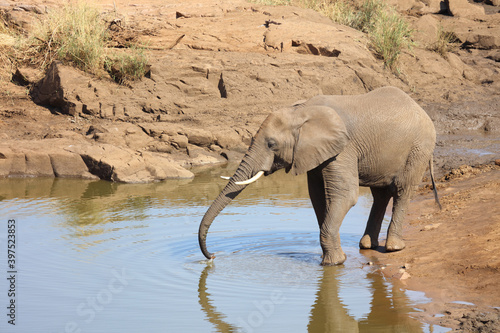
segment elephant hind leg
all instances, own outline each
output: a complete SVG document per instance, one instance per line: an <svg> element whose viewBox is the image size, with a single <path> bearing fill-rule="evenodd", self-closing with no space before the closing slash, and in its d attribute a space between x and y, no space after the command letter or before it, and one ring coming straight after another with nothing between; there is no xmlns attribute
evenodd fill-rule
<svg viewBox="0 0 500 333"><path fill-rule="evenodd" d="M410 198L413 191L407 189L401 193L394 196L393 208L391 221L387 233L387 238L385 246L388 252L398 251L405 248L405 243L402 236L403 232L402 230L407 208L409 204Z"/></svg>
<svg viewBox="0 0 500 333"><path fill-rule="evenodd" d="M368 220L364 234L360 241L359 246L362 249L373 249L378 247L378 238L381 228L382 223L384 218L387 206L390 200L392 195L389 187L378 188L376 187L371 187L371 192L374 200L373 203Z"/></svg>
<svg viewBox="0 0 500 333"><path fill-rule="evenodd" d="M391 221L387 233L387 238L385 246L387 251L398 251L405 248L405 243L403 239L403 226L406 215L406 212L410 202L411 197L414 193L418 186L426 169L430 156L423 151L415 150L410 155L404 171L401 177L395 180L395 191L393 195L393 207Z"/></svg>

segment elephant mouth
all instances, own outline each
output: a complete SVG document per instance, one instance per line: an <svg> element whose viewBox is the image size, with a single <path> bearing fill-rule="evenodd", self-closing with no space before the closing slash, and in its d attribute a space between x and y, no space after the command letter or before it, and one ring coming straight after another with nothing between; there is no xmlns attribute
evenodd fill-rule
<svg viewBox="0 0 500 333"><path fill-rule="evenodd" d="M280 156L276 156L276 154L274 158L273 164L270 170L265 172L266 177L267 176L272 174L277 171L284 168L287 173L289 172L291 168L291 164L287 162L282 158Z"/></svg>

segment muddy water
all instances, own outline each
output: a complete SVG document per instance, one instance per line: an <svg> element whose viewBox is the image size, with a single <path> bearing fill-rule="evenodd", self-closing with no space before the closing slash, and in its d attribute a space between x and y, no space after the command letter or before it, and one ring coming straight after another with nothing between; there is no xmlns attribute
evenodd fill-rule
<svg viewBox="0 0 500 333"><path fill-rule="evenodd" d="M370 206L370 198L365 191L345 220L341 232L343 247L349 259L342 267L321 267L317 224L308 197L305 179L278 173L249 186L215 221L208 236L208 247L218 255L213 264L207 264L198 248L197 239L198 224L208 206L225 184L217 171L204 170L193 180L137 185L55 179L0 179L0 270L7 275L6 243L8 218L16 220L16 327L7 323L8 281L2 277L0 284L0 332L344 332L439 332L441 328L428 326L410 317L416 303L426 301L422 295L405 291L393 285L364 263L369 260L358 251L358 244Z"/></svg>

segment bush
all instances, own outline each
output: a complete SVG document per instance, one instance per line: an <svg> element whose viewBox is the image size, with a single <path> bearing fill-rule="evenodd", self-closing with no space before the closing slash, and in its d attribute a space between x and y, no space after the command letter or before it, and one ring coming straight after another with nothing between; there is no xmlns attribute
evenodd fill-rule
<svg viewBox="0 0 500 333"><path fill-rule="evenodd" d="M409 26L408 22L392 9L388 8L379 12L374 21L373 27L368 34L373 48L376 54L384 60L384 64L393 71L397 70L397 61L399 56L404 49L409 49L412 47L413 43L411 39L412 31Z"/></svg>
<svg viewBox="0 0 500 333"><path fill-rule="evenodd" d="M107 24L97 9L83 2L75 2L52 10L33 26L32 30L26 36L21 32L8 29L2 17L0 21L0 65L10 62L14 67L21 64L34 66L44 70L55 60L59 60L66 64L72 65L88 73L100 75L106 74L104 70L110 73L114 80L120 84L140 78L145 75L148 59L143 48L130 47L118 55L108 55L112 49L106 47L109 38Z"/></svg>
<svg viewBox="0 0 500 333"><path fill-rule="evenodd" d="M27 47L30 62L39 65L44 69L54 60L58 59L66 63L70 63L84 71L92 73L96 73L102 66L104 57L107 34L107 28L97 9L92 7L85 3L81 2L66 4L58 9L53 9L47 16L34 26L27 41Z"/></svg>
<svg viewBox="0 0 500 333"><path fill-rule="evenodd" d="M125 53L106 58L104 65L106 70L117 83L122 84L126 84L130 81L133 81L139 79L145 75L149 68L148 64L148 60L143 48L132 48L133 53Z"/></svg>
<svg viewBox="0 0 500 333"><path fill-rule="evenodd" d="M446 57L446 53L452 51L456 47L456 43L460 41L454 33L449 31L445 31L443 27L439 26L437 33L437 38L436 42L429 46L428 49L435 52L439 53L442 57Z"/></svg>

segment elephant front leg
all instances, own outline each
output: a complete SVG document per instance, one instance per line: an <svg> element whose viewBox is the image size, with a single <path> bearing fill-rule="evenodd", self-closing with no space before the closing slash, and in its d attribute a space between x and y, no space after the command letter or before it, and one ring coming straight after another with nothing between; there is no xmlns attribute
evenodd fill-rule
<svg viewBox="0 0 500 333"><path fill-rule="evenodd" d="M357 168L347 168L331 163L312 170L308 172L308 183L309 193L316 215L320 229L320 242L323 252L322 261L321 265L340 265L346 260L346 256L341 247L339 230L342 222L349 209L356 204L359 188L357 174L356 175Z"/></svg>
<svg viewBox="0 0 500 333"><path fill-rule="evenodd" d="M338 265L343 264L347 257L341 247L340 236L338 228L334 228L337 230L327 230L330 228L321 228L320 237L320 242L322 249L323 253L321 265L323 266ZM327 223L324 223L323 226L328 225Z"/></svg>
<svg viewBox="0 0 500 333"><path fill-rule="evenodd" d="M329 200L327 198L327 210L325 215L325 219L321 225L320 223L320 242L323 252L322 266L333 265L338 265L344 263L346 256L341 247L341 244L339 230L342 222L349 209L356 204L357 198L357 192L358 186L349 190L345 189L337 192L338 194Z"/></svg>

